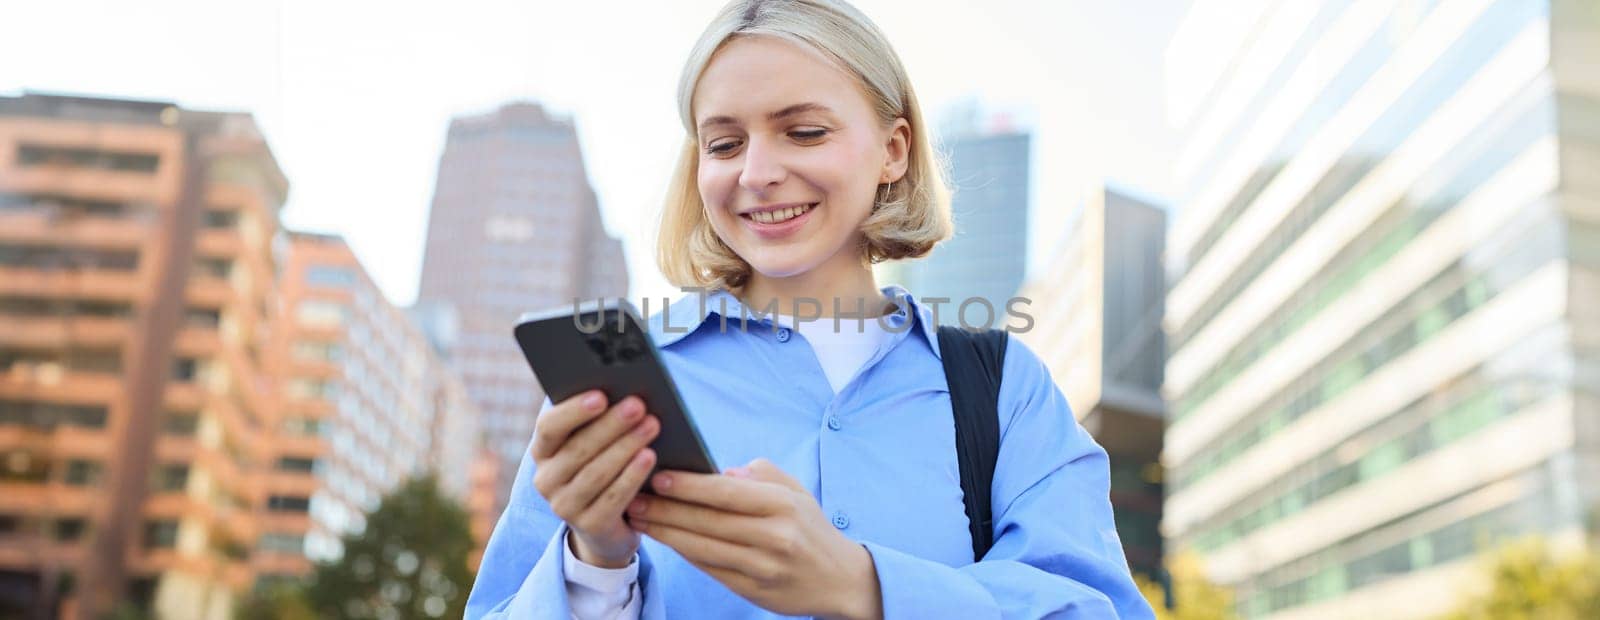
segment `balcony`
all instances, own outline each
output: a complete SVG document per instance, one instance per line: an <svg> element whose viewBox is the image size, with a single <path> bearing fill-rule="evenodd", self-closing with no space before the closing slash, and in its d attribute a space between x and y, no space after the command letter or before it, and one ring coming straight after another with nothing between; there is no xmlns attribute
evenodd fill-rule
<svg viewBox="0 0 1600 620"><path fill-rule="evenodd" d="M68 299L84 299L130 301L140 299L147 287L139 272L93 269L58 271L47 271L26 268L0 267L0 295Z"/></svg>

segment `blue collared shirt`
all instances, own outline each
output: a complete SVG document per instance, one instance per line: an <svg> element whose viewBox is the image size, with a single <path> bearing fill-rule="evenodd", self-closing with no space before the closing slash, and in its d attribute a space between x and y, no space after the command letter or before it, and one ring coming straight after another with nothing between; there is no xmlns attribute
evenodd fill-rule
<svg viewBox="0 0 1600 620"><path fill-rule="evenodd" d="M885 618L1151 618L1153 613L1133 583L1112 521L1107 454L1077 422L1041 360L1015 337L1006 350L999 401L1001 443L992 488L995 542L983 561L975 563L964 508L951 407L932 315L903 289L890 286L883 291L899 308L883 320L891 335L836 395L804 337L805 329L834 329L830 319L801 324L794 331L746 309L727 291L685 296L648 320L652 337L717 465L730 468L763 456L808 487L836 528L868 549L876 566ZM525 454L508 505L489 540L468 606L467 618L568 618L562 558L566 527L532 486L533 462ZM746 601L660 543L645 536L638 554L644 618L779 618Z"/></svg>

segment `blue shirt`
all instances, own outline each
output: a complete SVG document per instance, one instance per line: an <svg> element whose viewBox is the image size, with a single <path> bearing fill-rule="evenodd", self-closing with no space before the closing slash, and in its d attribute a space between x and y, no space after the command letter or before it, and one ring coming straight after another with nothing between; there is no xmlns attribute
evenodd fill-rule
<svg viewBox="0 0 1600 620"><path fill-rule="evenodd" d="M995 542L983 561L974 563L963 502L951 407L932 314L900 287L884 288L899 309L883 319L892 334L836 395L802 333L807 329L834 329L830 319L802 324L792 331L742 308L736 297L722 290L700 296L688 295L648 319L652 337L717 465L730 468L764 456L806 486L840 532L868 548L876 567L885 618L1152 618L1153 613L1133 583L1112 521L1107 454L1078 423L1041 360L1015 337L1006 349L999 400L1001 442L992 488ZM487 545L466 613L467 618L568 618L562 558L566 527L532 486L533 462L525 453L510 500ZM661 544L645 536L638 554L644 618L780 618L748 602Z"/></svg>

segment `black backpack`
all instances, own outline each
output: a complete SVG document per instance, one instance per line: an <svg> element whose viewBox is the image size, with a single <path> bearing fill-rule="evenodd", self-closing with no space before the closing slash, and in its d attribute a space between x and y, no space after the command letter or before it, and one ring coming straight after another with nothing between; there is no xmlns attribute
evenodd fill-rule
<svg viewBox="0 0 1600 620"><path fill-rule="evenodd" d="M999 446L998 397L1008 336L1005 331L997 329L969 330L952 326L938 326L938 335L941 358L947 380L954 419L961 484L975 561L981 561L993 543L993 519L991 505L991 490Z"/></svg>

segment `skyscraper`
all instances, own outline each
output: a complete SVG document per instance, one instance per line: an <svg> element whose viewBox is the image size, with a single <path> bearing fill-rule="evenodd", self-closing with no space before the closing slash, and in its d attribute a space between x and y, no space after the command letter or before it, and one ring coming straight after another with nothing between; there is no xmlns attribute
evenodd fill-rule
<svg viewBox="0 0 1600 620"><path fill-rule="evenodd" d="M269 452L261 438L274 398L263 363L275 290L273 249L288 184L249 114L187 110L169 103L29 94L0 100L0 616L74 608L98 618L126 600L168 618L227 618L234 600L254 582L249 552L258 536L254 510L267 498L254 470Z"/></svg>
<svg viewBox="0 0 1600 620"><path fill-rule="evenodd" d="M1600 43L1600 20L1590 3L1571 0L1464 0L1448 2L1197 2L1168 49L1172 115L1191 135L1176 170L1187 195L1169 240L1174 278L1165 317L1172 343L1165 384L1174 414L1165 440L1169 495L1163 525L1173 548L1198 551L1211 578L1234 588L1246 616L1285 618L1418 617L1442 612L1457 601L1477 552L1509 536L1536 533L1579 545L1600 501L1600 341L1600 187L1594 173L1600 154L1600 76L1592 61Z"/></svg>
<svg viewBox="0 0 1600 620"><path fill-rule="evenodd" d="M574 299L627 295L628 280L620 241L606 234L594 193L587 178L573 121L552 117L537 103L511 103L484 115L457 118L451 123L440 165L431 212L418 302L449 304L458 320L449 356L483 415L483 431L491 449L501 457L499 502L503 505L518 464L528 445L542 393L511 335L516 320L523 312L573 303Z"/></svg>
<svg viewBox="0 0 1600 620"><path fill-rule="evenodd" d="M1014 334L1035 350L1058 382L1080 422L1108 452L1111 472L1111 497L1118 531L1131 569L1156 579L1163 558L1159 524L1162 498L1159 459L1165 415L1160 389L1165 357L1161 319L1166 286L1162 260L1166 229L1166 212L1123 191L1102 186L1089 193L1058 255L1052 258L1041 276L1030 280L1018 293L1031 301L1017 308L1032 317L1031 328ZM1005 324L1020 329L1029 326L1022 318L1006 317Z"/></svg>
<svg viewBox="0 0 1600 620"><path fill-rule="evenodd" d="M940 307L940 323L957 324L957 313L962 312L970 324L979 325L986 321L986 313L980 303L967 300L982 297L994 311L994 325L1004 322L1006 301L1015 295L1024 278L1027 262L1027 241L1030 135L1008 131L982 131L969 127L953 127L941 145L949 159L955 234L925 258L897 263L883 271L887 280L904 285L916 298L937 297L951 299L951 305Z"/></svg>

